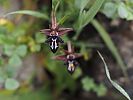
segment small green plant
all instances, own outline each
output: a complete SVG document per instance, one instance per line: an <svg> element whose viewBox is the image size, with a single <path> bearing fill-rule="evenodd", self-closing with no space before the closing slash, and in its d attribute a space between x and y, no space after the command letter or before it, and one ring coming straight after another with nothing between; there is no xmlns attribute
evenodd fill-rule
<svg viewBox="0 0 133 100"><path fill-rule="evenodd" d="M97 95L100 96L104 96L106 94L107 90L105 86L101 83L100 85L97 85L92 78L86 77L84 77L81 82L82 82L83 88L83 89L87 91L91 91L96 92Z"/></svg>
<svg viewBox="0 0 133 100"><path fill-rule="evenodd" d="M114 1L109 1L105 3L103 9L101 10L103 14L104 13L107 17L111 18L116 19L114 18L119 18L119 17L123 19L129 20L133 20L132 3L133 4L132 0L126 0L122 2L121 0L118 0ZM111 9L113 10L110 10Z"/></svg>

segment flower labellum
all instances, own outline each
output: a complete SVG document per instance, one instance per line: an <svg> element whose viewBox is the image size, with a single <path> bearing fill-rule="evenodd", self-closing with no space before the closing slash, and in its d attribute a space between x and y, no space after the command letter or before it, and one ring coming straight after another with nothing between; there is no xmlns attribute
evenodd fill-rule
<svg viewBox="0 0 133 100"><path fill-rule="evenodd" d="M64 50L65 55L64 53L64 55L60 55L55 57L52 57L57 60L61 60L65 62L65 64L67 67L68 72L71 74L75 71L75 68L79 65L77 61L75 60L80 57L81 57L81 54L74 53L74 50L72 50L71 44L72 43L68 42L68 51Z"/></svg>
<svg viewBox="0 0 133 100"><path fill-rule="evenodd" d="M62 35L63 35L68 32L74 30L71 28L59 28L59 26L57 22L56 21L55 13L53 10L51 16L52 17L51 20L52 21L51 25L49 29L45 29L41 30L40 31L48 36L48 38L45 42L49 44L51 51L54 53L58 50L59 46L60 43L64 43L64 41L59 37Z"/></svg>
<svg viewBox="0 0 133 100"><path fill-rule="evenodd" d="M60 37L56 36L51 36L44 42L47 43L48 43L52 52L55 53L59 47L59 43L64 43L64 42Z"/></svg>
<svg viewBox="0 0 133 100"><path fill-rule="evenodd" d="M75 68L79 65L77 61L75 59L75 55L69 54L71 55L67 55L67 60L65 64L67 65L67 68L68 72L72 74L75 70Z"/></svg>

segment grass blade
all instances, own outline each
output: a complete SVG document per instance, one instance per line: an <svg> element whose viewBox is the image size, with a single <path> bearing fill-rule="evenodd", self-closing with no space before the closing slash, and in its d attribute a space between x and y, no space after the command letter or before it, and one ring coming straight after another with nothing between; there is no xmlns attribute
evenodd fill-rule
<svg viewBox="0 0 133 100"><path fill-rule="evenodd" d="M124 75L125 75L126 79L128 76L126 70L126 66L123 61L117 49L114 44L109 35L105 30L103 26L96 20L94 20L91 22L94 27L96 28L100 35L103 40L109 49L112 53L115 58L120 66L122 70Z"/></svg>
<svg viewBox="0 0 133 100"><path fill-rule="evenodd" d="M113 86L121 93L129 100L131 100L131 99L125 90L119 85L111 79L110 75L109 70L106 63L104 59L100 53L101 52L97 51L104 64L105 70L107 77Z"/></svg>
<svg viewBox="0 0 133 100"><path fill-rule="evenodd" d="M59 6L60 2L60 0L59 0L56 5L54 9L55 11L56 12Z"/></svg>
<svg viewBox="0 0 133 100"><path fill-rule="evenodd" d="M83 17L84 20L82 22L82 26L81 24L79 28L77 28L77 33L74 38L75 41L78 37L80 33L82 28L88 24L95 16L100 9L105 0L96 0L92 6L89 11L88 10L84 16L83 15L84 19ZM81 20L83 19L78 19ZM81 13L80 15L82 15Z"/></svg>
<svg viewBox="0 0 133 100"><path fill-rule="evenodd" d="M62 25L69 17L69 15L66 15L64 16L59 20L58 25Z"/></svg>
<svg viewBox="0 0 133 100"><path fill-rule="evenodd" d="M37 11L27 10L18 10L20 11L16 11L5 14L4 17L6 17L10 15L17 14L23 14L30 15L35 17L44 19L48 19L48 16L45 14L41 13Z"/></svg>
<svg viewBox="0 0 133 100"><path fill-rule="evenodd" d="M85 20L84 21L82 27L86 26L95 16L100 9L105 0L96 0L93 5L88 12L86 12Z"/></svg>

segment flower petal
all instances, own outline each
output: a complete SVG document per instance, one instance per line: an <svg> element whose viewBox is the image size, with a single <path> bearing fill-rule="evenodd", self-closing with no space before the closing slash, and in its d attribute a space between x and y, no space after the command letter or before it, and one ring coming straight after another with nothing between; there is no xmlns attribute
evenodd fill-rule
<svg viewBox="0 0 133 100"><path fill-rule="evenodd" d="M51 29L44 29L39 31L47 35L50 35L51 31Z"/></svg>
<svg viewBox="0 0 133 100"><path fill-rule="evenodd" d="M65 55L60 55L58 56L52 57L52 59L65 61L66 63L67 59Z"/></svg>
<svg viewBox="0 0 133 100"><path fill-rule="evenodd" d="M70 31L74 31L73 30L72 28L59 28L58 31L59 35L63 35L68 32Z"/></svg>

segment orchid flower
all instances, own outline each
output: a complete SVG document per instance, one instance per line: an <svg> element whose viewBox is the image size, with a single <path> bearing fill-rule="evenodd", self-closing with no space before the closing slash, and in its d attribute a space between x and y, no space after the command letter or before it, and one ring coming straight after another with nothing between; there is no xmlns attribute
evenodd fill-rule
<svg viewBox="0 0 133 100"><path fill-rule="evenodd" d="M64 53L64 55L60 55L52 58L54 59L64 61L64 63L67 67L68 72L72 74L75 70L75 68L80 64L75 60L83 55L75 53L73 48L72 47L70 42L67 43L68 49L69 50L64 50L65 55Z"/></svg>
<svg viewBox="0 0 133 100"><path fill-rule="evenodd" d="M59 47L60 42L61 43L65 43L64 42L60 37L62 35L63 35L68 32L74 30L71 28L60 28L56 20L55 13L56 12L52 11L51 16L51 22L52 22L50 27L48 28L50 29L44 29L40 30L41 32L48 36L48 39L44 42L47 43L48 43L52 52L55 53Z"/></svg>

